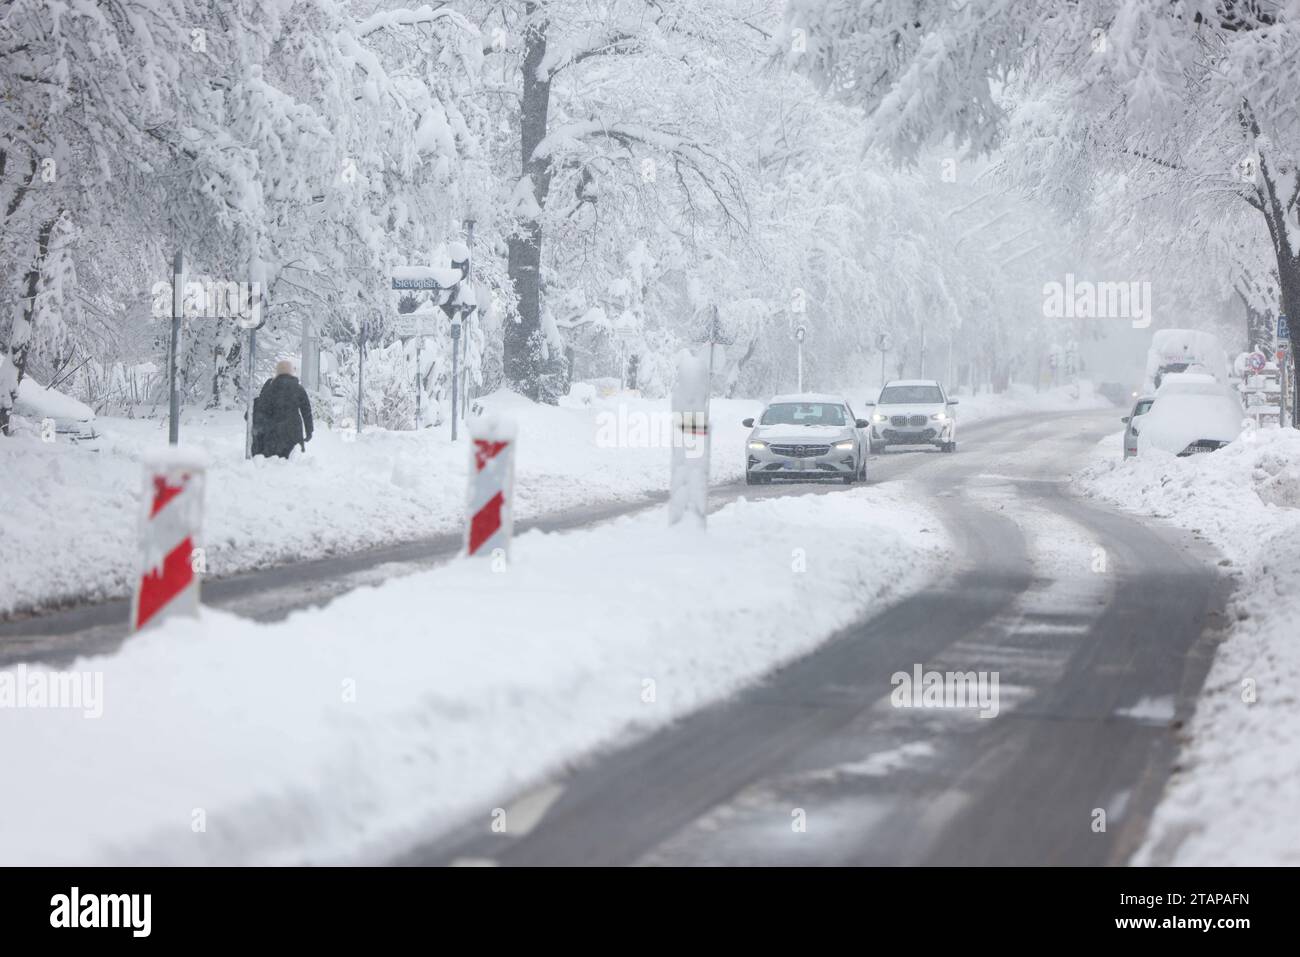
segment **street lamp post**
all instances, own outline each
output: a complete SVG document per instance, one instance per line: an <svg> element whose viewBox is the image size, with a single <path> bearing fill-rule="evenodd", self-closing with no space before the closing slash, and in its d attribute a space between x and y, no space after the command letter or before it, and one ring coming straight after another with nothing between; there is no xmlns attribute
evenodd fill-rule
<svg viewBox="0 0 1300 957"><path fill-rule="evenodd" d="M803 393L803 363L802 359L803 351L803 343L806 332L805 327L801 326L796 329L795 337L796 339L797 363L797 392Z"/></svg>
<svg viewBox="0 0 1300 957"><path fill-rule="evenodd" d="M169 403L169 445L177 445L179 440L179 417L180 413L178 373L178 358L180 329L184 303L184 253L177 249L173 262L173 302L168 355Z"/></svg>

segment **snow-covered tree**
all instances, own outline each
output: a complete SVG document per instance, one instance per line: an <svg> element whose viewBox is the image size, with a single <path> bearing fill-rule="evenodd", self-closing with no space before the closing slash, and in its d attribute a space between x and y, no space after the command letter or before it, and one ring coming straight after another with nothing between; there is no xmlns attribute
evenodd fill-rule
<svg viewBox="0 0 1300 957"><path fill-rule="evenodd" d="M1024 151L1008 160L1063 208L1084 206L1095 187L1160 209L1161 233L1173 237L1203 230L1207 222L1249 233L1236 209L1250 214L1267 232L1272 262L1259 262L1239 242L1214 252L1219 261L1247 271L1250 278L1220 273L1222 285L1259 291L1265 275L1275 271L1281 308L1289 316L1292 337L1300 332L1300 181L1300 117L1294 109L1294 91L1300 78L1300 18L1293 3L1247 0L1100 0L1082 6L1070 0L994 0L978 4L953 4L937 0L888 0L867 4L837 0L791 0L783 33L785 59L864 111L870 139L909 160L935 141L957 142L981 153L1011 144Z"/></svg>

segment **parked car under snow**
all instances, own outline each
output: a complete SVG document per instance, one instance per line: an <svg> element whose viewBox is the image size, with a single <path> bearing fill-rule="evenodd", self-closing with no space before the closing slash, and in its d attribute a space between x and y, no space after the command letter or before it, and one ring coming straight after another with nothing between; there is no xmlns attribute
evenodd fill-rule
<svg viewBox="0 0 1300 957"><path fill-rule="evenodd" d="M1209 374L1193 373L1169 373L1165 375L1150 407L1140 418L1131 421L1129 430L1137 439L1136 451L1139 455L1151 449L1160 449L1179 456L1215 451L1235 440L1243 431L1245 414L1236 394Z"/></svg>
<svg viewBox="0 0 1300 957"><path fill-rule="evenodd" d="M37 429L41 429L47 420L52 423L55 435L77 442L89 441L99 437L95 427L95 413L89 406L61 392L41 385L29 376L25 376L20 384L13 411L17 415L31 422ZM3 356L0 361L8 361Z"/></svg>

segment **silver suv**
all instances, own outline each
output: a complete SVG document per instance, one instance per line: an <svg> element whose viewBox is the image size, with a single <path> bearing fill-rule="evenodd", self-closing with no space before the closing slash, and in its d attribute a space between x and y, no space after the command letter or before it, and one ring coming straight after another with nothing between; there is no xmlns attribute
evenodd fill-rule
<svg viewBox="0 0 1300 957"><path fill-rule="evenodd" d="M848 484L866 479L868 444L864 431L870 426L866 420L857 419L843 397L821 394L778 395L769 402L757 424L753 418L745 418L742 424L753 429L746 443L746 484L766 484L776 477L806 480L837 478Z"/></svg>
<svg viewBox="0 0 1300 957"><path fill-rule="evenodd" d="M890 445L932 445L945 452L956 452L956 425L954 408L958 400L948 397L938 380L890 380L882 389L876 402L867 404L875 407L871 419L871 452L878 452Z"/></svg>

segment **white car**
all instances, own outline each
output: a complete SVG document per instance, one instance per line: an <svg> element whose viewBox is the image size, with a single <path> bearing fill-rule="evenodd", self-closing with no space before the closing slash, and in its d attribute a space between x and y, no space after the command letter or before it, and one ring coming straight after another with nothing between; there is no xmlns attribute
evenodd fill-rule
<svg viewBox="0 0 1300 957"><path fill-rule="evenodd" d="M1129 423L1129 430L1136 439L1135 455L1153 449L1160 449L1179 456L1215 451L1234 441L1243 432L1245 413L1235 393L1211 375L1199 373L1166 373L1150 406L1140 418Z"/></svg>
<svg viewBox="0 0 1300 957"><path fill-rule="evenodd" d="M1154 401L1154 395L1139 395L1136 399L1130 414L1120 420L1126 424L1123 445L1125 459L1137 455L1137 419L1149 411Z"/></svg>
<svg viewBox="0 0 1300 957"><path fill-rule="evenodd" d="M743 424L752 429L746 444L746 484L767 484L774 478L808 480L832 478L849 484L866 479L868 443L863 431L869 427L867 421L857 418L843 397L812 393L776 396L769 402L757 423L752 417L744 419Z"/></svg>
<svg viewBox="0 0 1300 957"><path fill-rule="evenodd" d="M871 451L878 452L890 445L933 445L945 452L956 452L956 421L954 408L958 400L948 397L938 380L892 380L885 384L876 401L866 403L874 408L871 418Z"/></svg>

